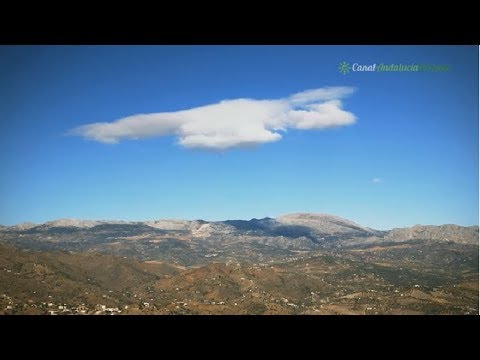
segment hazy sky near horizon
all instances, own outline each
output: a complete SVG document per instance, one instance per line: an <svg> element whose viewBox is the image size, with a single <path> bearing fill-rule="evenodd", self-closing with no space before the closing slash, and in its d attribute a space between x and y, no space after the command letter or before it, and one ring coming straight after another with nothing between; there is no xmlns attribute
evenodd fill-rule
<svg viewBox="0 0 480 360"><path fill-rule="evenodd" d="M145 220L163 218L219 220L271 217L293 212L318 212L335 214L373 228L383 229L421 224L478 225L479 138L478 47L474 46L0 46L0 196L0 224L7 225L26 221L39 222L60 218ZM337 70L341 61L363 64L448 64L450 72L353 72L343 75Z"/></svg>

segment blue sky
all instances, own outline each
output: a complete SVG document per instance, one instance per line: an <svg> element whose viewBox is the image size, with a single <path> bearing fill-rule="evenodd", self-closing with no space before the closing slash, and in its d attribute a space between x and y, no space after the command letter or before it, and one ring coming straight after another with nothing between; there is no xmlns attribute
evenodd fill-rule
<svg viewBox="0 0 480 360"><path fill-rule="evenodd" d="M9 225L25 221L42 222L56 218L113 219L137 220L175 218L215 220L274 216L294 212L322 212L342 216L366 226L382 229L420 224L478 224L478 47L460 46L60 46L51 47L0 46L0 189L1 193L0 224ZM285 120L283 128L256 132L258 122L247 126L250 102L245 105L245 123L242 123L243 103L224 113L236 117L234 127L222 130L229 138L198 140L206 130L198 127L197 116L186 125L195 129L179 135L179 128L147 137L118 132L117 125L104 131L115 131L115 137L100 136L96 124L88 135L71 130L88 124L110 122L137 114L170 113L234 99L287 99L294 94L326 87L356 88L353 93L340 97L342 113L337 113L339 122L355 118L354 123L318 129L318 124L299 125L301 120ZM337 68L341 61L364 64L381 63L430 63L451 65L450 72L352 72L342 76ZM133 116L121 131L149 122ZM257 146L244 147L235 137L241 133ZM207 148L219 140L222 148ZM196 111L205 127L205 116ZM151 121L165 121L161 114ZM223 126L222 116L214 120Z"/></svg>

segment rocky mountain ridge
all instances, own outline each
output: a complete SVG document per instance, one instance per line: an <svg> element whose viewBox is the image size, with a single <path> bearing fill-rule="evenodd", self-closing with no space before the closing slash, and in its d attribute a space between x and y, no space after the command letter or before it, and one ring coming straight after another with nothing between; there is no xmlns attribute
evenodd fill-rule
<svg viewBox="0 0 480 360"><path fill-rule="evenodd" d="M85 230L104 230L110 226L114 228L122 227L133 230L138 229L164 232L181 233L188 234L195 238L205 238L223 236L251 235L274 237L285 237L295 239L305 237L316 243L332 240L348 241L353 239L364 238L368 242L376 241L399 242L415 240L444 241L472 244L478 244L478 226L471 226L467 227L449 224L436 226L432 225L417 225L407 228L397 228L387 231L381 231L369 228L340 217L328 214L294 213L271 218L244 220L235 220L215 221L164 219L145 221L92 220L62 219L47 222L43 224L24 223L11 226L0 226L0 232L48 232L55 229L62 229L66 231Z"/></svg>

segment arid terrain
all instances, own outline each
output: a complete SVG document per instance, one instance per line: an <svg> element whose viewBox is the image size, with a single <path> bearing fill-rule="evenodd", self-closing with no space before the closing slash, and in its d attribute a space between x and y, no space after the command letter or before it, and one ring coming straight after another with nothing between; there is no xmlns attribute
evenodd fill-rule
<svg viewBox="0 0 480 360"><path fill-rule="evenodd" d="M275 219L229 220L220 222L165 220L142 222L84 221L64 219L39 225L25 224L0 228L0 313L8 314L319 314L478 314L479 287L478 268L478 227L462 227L454 225L426 226L380 231L363 227L350 221L330 215L300 213L288 215Z"/></svg>

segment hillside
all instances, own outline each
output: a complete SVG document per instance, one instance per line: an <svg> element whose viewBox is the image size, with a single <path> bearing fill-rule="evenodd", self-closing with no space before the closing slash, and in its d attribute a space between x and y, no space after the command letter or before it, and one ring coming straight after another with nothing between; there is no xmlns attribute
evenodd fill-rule
<svg viewBox="0 0 480 360"><path fill-rule="evenodd" d="M139 260L158 260L188 266L205 264L214 259L221 261L239 261L252 263L269 261L301 251L335 250L340 248L359 247L370 244L399 243L415 241L444 242L478 245L478 227L464 227L453 225L431 226L417 226L410 228L381 231L368 228L336 216L325 214L296 213L281 216L275 219L271 218L244 220L232 220L209 222L201 220L161 220L141 222L109 221L105 220L97 221L62 219L38 225L26 224L0 228L0 243L17 246L21 248L43 250L90 251L119 256L125 256Z"/></svg>
<svg viewBox="0 0 480 360"><path fill-rule="evenodd" d="M142 262L127 258L81 252L75 253L53 251L45 252L19 249L0 245L0 313L9 314L319 314L478 314L478 248L454 243L419 243L379 245L333 252L329 251L299 252L266 263L222 262L212 259L207 264L188 268L156 261Z"/></svg>
<svg viewBox="0 0 480 360"><path fill-rule="evenodd" d="M478 244L479 238L479 230L478 226L464 227L455 225L427 226L417 225L410 228L400 228L391 230L385 237L385 240L390 241L398 242L414 240L419 240L442 241L469 244Z"/></svg>
<svg viewBox="0 0 480 360"><path fill-rule="evenodd" d="M296 213L273 218L215 221L162 220L138 222L61 219L41 224L26 223L0 229L0 282L0 310L7 314L474 314L478 313L478 227L463 227L454 225L426 226L378 231L339 217L325 214Z"/></svg>

